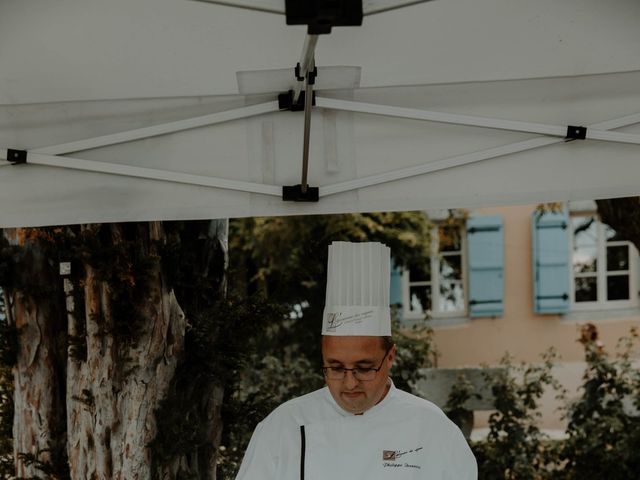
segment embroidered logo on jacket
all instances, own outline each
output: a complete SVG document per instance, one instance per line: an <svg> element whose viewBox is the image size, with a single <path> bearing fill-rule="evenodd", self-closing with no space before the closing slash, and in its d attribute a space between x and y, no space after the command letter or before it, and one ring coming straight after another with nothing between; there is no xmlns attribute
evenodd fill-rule
<svg viewBox="0 0 640 480"><path fill-rule="evenodd" d="M389 461L390 460L395 460L396 458L396 451L388 450L383 450L383 460Z"/></svg>
<svg viewBox="0 0 640 480"><path fill-rule="evenodd" d="M408 462L399 461L400 457L421 451L424 447L419 447L414 449L405 451L395 450L383 450L382 455L383 467L388 468L410 468L421 469L421 465L412 464Z"/></svg>

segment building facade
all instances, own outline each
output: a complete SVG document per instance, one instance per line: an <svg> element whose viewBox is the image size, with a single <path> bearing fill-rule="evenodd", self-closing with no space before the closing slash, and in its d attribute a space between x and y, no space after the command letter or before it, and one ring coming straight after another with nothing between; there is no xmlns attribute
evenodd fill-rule
<svg viewBox="0 0 640 480"><path fill-rule="evenodd" d="M432 251L437 253L423 263L402 270L396 269L392 281L392 301L399 304L403 323L409 325L427 317L434 328L439 368L497 364L507 351L516 361L537 362L544 351L553 346L560 358L554 373L571 395L576 395L584 370L582 345L578 341L581 327L588 322L596 325L605 350L614 351L618 339L629 334L631 327L640 326L640 259L636 248L598 220L594 202L564 205L555 211L540 212L536 205L487 208L469 212L469 216L456 225L436 220L432 236ZM550 429L563 429L563 423L552 392L544 397L542 427ZM475 424L481 426L487 419L481 414Z"/></svg>

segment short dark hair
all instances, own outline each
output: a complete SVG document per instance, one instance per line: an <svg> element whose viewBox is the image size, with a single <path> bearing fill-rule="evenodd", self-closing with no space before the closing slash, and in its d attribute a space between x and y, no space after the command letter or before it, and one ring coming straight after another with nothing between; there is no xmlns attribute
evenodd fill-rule
<svg viewBox="0 0 640 480"><path fill-rule="evenodd" d="M391 336L381 336L380 339L382 349L387 352L391 350L391 348L396 344ZM324 334L323 336L320 338L324 338Z"/></svg>
<svg viewBox="0 0 640 480"><path fill-rule="evenodd" d="M381 341L381 345L384 351L389 351L394 345L395 344L392 337L390 336L384 336L380 337Z"/></svg>

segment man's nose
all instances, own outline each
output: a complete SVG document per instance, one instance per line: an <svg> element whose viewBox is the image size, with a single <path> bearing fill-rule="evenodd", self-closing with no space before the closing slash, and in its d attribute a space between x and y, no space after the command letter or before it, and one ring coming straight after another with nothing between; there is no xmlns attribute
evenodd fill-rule
<svg viewBox="0 0 640 480"><path fill-rule="evenodd" d="M353 389L354 388L358 385L359 381L355 378L354 372L348 369L345 373L345 377L344 382L345 386L349 389Z"/></svg>

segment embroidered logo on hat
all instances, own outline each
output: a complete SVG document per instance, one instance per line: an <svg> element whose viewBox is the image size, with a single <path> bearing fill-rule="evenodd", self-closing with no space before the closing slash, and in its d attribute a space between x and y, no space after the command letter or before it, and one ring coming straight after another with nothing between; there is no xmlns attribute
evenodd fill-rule
<svg viewBox="0 0 640 480"><path fill-rule="evenodd" d="M376 242L357 243L343 242L333 242L329 247L326 298L323 320L322 334L342 336L391 336L391 329L389 301L390 285L390 249L384 245Z"/></svg>

